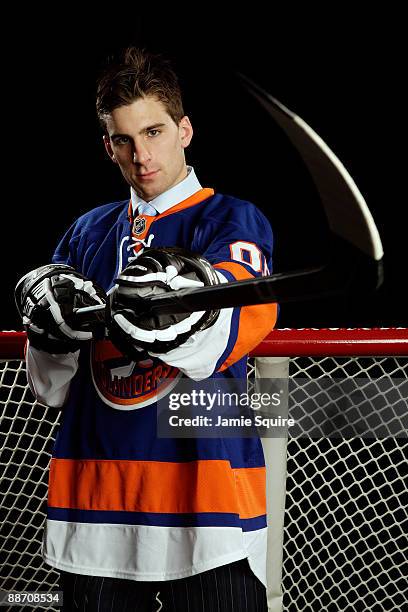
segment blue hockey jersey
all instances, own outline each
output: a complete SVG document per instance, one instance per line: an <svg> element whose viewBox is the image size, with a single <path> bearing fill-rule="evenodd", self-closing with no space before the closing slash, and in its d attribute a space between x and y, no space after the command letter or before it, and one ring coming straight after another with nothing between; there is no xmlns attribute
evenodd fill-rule
<svg viewBox="0 0 408 612"><path fill-rule="evenodd" d="M93 342L81 349L77 371L72 379L51 461L48 502L48 514L43 551L44 558L51 566L78 573L142 580L165 580L184 577L247 557L256 575L265 583L266 538L265 466L260 439L251 438L185 439L158 438L156 434L156 400L174 388L182 374L196 378L207 376L244 378L246 374L246 356L271 330L276 320L276 304L229 309L210 343L190 342L190 348L135 363L121 355L108 340ZM144 246L179 246L204 255L227 281L254 277L271 271L272 235L269 222L253 204L206 189L200 189L153 217L134 215L128 200L98 207L78 219L64 236L55 253L53 261L71 265L109 291L117 275L126 265L128 258Z"/></svg>

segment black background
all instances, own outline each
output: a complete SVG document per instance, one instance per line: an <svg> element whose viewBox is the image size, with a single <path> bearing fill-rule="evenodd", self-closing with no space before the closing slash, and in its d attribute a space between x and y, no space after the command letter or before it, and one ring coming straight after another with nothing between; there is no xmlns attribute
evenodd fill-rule
<svg viewBox="0 0 408 612"><path fill-rule="evenodd" d="M24 29L16 17L4 25L14 34L3 55L3 104L2 119L3 167L2 240L2 329L21 328L12 299L13 287L22 274L49 261L57 241L77 216L100 204L128 197L129 191L118 170L105 155L94 109L95 77L106 56L132 43L166 54L173 62L184 90L184 105L195 130L192 146L187 150L187 161L194 166L201 184L254 202L269 216L275 235L275 271L304 267L319 260L321 253L323 220L319 199L309 175L286 137L239 85L234 76L235 69L247 74L299 115L327 142L349 171L365 197L382 236L385 254L385 283L377 293L357 299L353 296L283 306L279 327L408 326L407 300L405 295L404 152L401 148L404 107L401 97L403 74L398 14L373 14L358 18L351 9L333 5L330 13L279 13L272 2L267 13L253 7L221 18L216 11L206 15L200 8L185 10L175 6L166 13L161 9L131 14L119 5L88 19L66 13L49 14L31 28L29 15L25 14Z"/></svg>

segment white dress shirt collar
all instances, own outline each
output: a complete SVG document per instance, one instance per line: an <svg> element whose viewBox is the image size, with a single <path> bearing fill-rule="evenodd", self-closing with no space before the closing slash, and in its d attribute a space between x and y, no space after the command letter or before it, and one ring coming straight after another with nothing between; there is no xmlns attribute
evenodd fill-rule
<svg viewBox="0 0 408 612"><path fill-rule="evenodd" d="M169 189L152 200L148 204L154 207L157 211L160 214L188 198L198 191L202 188L197 178L194 170L191 166L187 166L188 173L186 178L179 183ZM131 197L133 212L134 215L139 205L146 202L140 198L132 187L131 190Z"/></svg>

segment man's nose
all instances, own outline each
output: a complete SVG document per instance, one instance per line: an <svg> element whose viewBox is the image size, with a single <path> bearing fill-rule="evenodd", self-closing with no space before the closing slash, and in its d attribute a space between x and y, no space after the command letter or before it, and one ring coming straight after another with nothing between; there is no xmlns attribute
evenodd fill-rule
<svg viewBox="0 0 408 612"><path fill-rule="evenodd" d="M136 143L134 144L133 153L133 163L137 164L135 163L143 164L149 161L150 161L151 157L150 153L145 145L141 143Z"/></svg>

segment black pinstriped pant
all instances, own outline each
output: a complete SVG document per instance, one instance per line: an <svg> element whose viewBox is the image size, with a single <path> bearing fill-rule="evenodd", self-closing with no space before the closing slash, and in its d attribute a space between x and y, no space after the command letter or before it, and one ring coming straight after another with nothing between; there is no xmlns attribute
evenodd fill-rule
<svg viewBox="0 0 408 612"><path fill-rule="evenodd" d="M169 581L155 582L140 582L115 578L95 577L61 572L60 587L63 592L63 612L79 611L90 612L169 612L267 612L266 588L252 572L246 559L212 569L191 577Z"/></svg>

